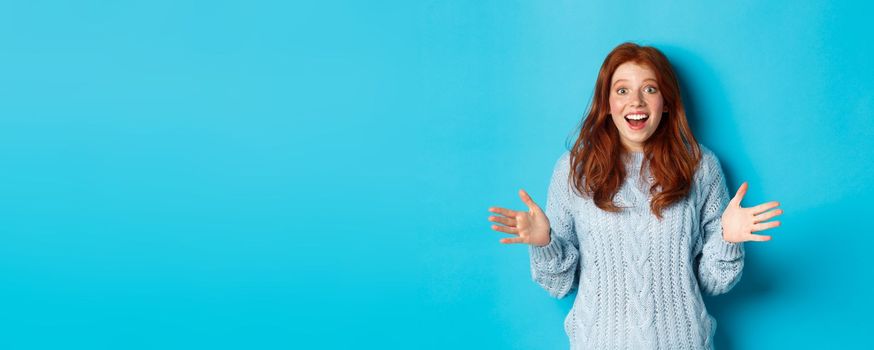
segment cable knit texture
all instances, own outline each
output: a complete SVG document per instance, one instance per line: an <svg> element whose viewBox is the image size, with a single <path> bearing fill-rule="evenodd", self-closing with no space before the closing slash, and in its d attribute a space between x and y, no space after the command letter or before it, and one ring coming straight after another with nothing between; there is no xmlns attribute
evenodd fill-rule
<svg viewBox="0 0 874 350"><path fill-rule="evenodd" d="M546 214L550 221L550 243L544 247L529 246L532 278L553 297L562 298L575 290L579 291L564 324L572 349L713 349L716 321L706 310L701 293L716 295L728 292L741 279L744 257L743 243L729 243L722 238L721 216L730 198L721 166L713 152L701 145L703 156L695 175L690 194L682 200L664 209L661 222L651 213L649 187L654 179L646 168L641 175L642 152L630 153L623 157L628 175L613 202L623 208L622 212L612 213L599 209L590 198L577 196L569 182L569 152L565 152L556 163L548 191Z"/></svg>

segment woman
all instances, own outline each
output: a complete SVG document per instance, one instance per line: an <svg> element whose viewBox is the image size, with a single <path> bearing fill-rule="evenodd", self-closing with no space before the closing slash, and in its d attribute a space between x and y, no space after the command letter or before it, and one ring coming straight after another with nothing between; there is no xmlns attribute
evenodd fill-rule
<svg viewBox="0 0 874 350"><path fill-rule="evenodd" d="M696 142L687 122L677 80L668 59L657 49L624 42L606 57L598 76L591 106L573 148L557 160L549 187L545 214L523 189L518 192L528 211L491 207L493 229L516 237L500 239L502 243L528 243L532 278L554 297L561 298L577 287L579 291L564 324L572 349L712 349L716 323L702 301L701 290L711 296L728 292L739 280L743 271L745 241L767 241L772 237L751 233L779 226L779 221L764 222L783 213L776 201L745 208L740 205L748 186L745 182L731 199L719 160L710 150Z"/></svg>

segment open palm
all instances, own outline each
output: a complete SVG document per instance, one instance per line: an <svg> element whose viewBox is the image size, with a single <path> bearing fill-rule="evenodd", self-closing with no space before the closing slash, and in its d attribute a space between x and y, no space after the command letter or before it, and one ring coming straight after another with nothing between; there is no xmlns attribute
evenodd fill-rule
<svg viewBox="0 0 874 350"><path fill-rule="evenodd" d="M776 227L780 225L780 221L764 222L784 213L782 209L770 210L779 206L779 202L774 201L747 208L741 207L741 203L749 185L745 181L740 187L735 196L731 200L723 213L722 218L723 237L727 242L737 243L747 241L768 241L772 236L752 234L752 232L762 231Z"/></svg>
<svg viewBox="0 0 874 350"><path fill-rule="evenodd" d="M490 207L489 211L503 216L490 216L488 221L497 222L505 226L492 225L492 229L498 231L518 236L511 238L504 238L499 241L502 243L525 243L538 246L544 246L550 243L550 235L549 231L550 225L549 221L547 217L540 207L536 205L529 195L522 189L520 189L519 196L528 208L528 211L518 211L497 207Z"/></svg>

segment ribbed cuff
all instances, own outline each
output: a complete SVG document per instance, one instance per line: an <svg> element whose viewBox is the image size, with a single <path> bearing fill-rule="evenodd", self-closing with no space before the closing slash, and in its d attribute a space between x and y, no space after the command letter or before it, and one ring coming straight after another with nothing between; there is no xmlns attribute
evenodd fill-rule
<svg viewBox="0 0 874 350"><path fill-rule="evenodd" d="M718 237L711 237L711 240L716 241L716 245L710 249L710 250L716 259L726 261L733 261L743 257L743 242L737 243L729 242L724 239L724 231L722 227L722 219L720 216L718 224L719 230L713 233L714 235L718 235Z"/></svg>
<svg viewBox="0 0 874 350"><path fill-rule="evenodd" d="M546 246L541 246L529 245L529 250L531 254L532 258L540 260L549 260L557 258L561 256L561 250L562 248L553 230L550 228L549 235L550 233L550 241Z"/></svg>
<svg viewBox="0 0 874 350"><path fill-rule="evenodd" d="M718 240L719 244L714 251L717 256L718 260L731 261L736 260L742 257L744 253L743 248L743 242L738 243L734 243L726 241L721 237Z"/></svg>

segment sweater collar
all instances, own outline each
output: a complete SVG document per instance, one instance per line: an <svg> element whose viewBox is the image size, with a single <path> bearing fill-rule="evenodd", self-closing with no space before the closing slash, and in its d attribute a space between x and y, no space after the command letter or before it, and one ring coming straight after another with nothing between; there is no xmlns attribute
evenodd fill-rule
<svg viewBox="0 0 874 350"><path fill-rule="evenodd" d="M645 153L641 151L639 152L627 152L622 155L626 170L626 178L618 194L620 198L620 202L624 202L631 207L636 207L648 202L650 184L653 180L652 176L648 169L644 169L643 179L641 176L641 168L645 157Z"/></svg>
<svg viewBox="0 0 874 350"><path fill-rule="evenodd" d="M638 151L636 152L627 152L623 154L623 160L626 166L630 170L640 170L644 157L644 151Z"/></svg>

